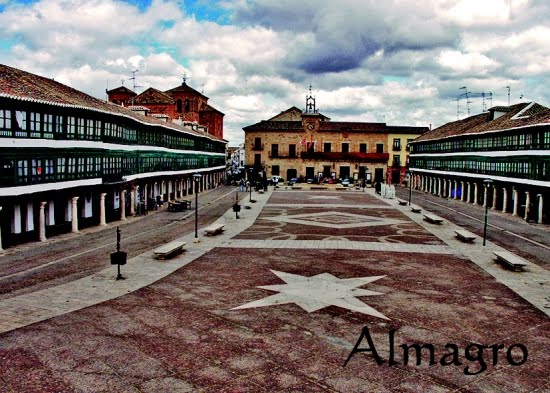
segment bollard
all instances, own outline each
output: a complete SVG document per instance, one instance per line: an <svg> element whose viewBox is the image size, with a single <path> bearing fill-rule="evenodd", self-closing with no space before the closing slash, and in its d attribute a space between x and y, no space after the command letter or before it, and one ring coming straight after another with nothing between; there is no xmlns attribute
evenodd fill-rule
<svg viewBox="0 0 550 393"><path fill-rule="evenodd" d="M111 262L112 265L117 265L117 270L118 274L117 275L116 280L122 280L126 279L121 274L120 266L126 264L127 257L127 253L125 252L120 251L121 232L118 226L117 227L117 242L116 246L117 250L116 252L110 254Z"/></svg>

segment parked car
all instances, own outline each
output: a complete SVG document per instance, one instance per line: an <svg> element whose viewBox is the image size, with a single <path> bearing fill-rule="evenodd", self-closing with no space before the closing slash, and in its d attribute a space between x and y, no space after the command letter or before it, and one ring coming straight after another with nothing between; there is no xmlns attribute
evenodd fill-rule
<svg viewBox="0 0 550 393"><path fill-rule="evenodd" d="M337 183L336 180L330 177L328 177L323 180L323 183L328 184L335 184Z"/></svg>
<svg viewBox="0 0 550 393"><path fill-rule="evenodd" d="M350 182L349 179L344 179L342 182L342 186L345 187L349 187Z"/></svg>
<svg viewBox="0 0 550 393"><path fill-rule="evenodd" d="M291 186L295 184L296 182L297 184L298 179L296 178L292 178L288 181L288 185Z"/></svg>

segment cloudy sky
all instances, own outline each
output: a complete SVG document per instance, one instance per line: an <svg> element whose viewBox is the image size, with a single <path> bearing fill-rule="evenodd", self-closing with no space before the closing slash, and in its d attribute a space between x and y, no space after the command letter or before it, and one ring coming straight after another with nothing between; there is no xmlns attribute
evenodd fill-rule
<svg viewBox="0 0 550 393"><path fill-rule="evenodd" d="M0 63L52 78L99 98L105 99L105 89L120 86L132 87L131 71L137 69L138 93L149 87L167 89L177 86L185 73L189 84L210 98L209 103L225 113L225 137L233 146L244 140L243 127L268 118L292 106L303 108L310 84L319 110L334 121L377 121L395 125L437 126L456 119L458 103L460 119L468 115L466 99L456 100L465 91L470 92L470 115L483 111L482 92L486 95L485 105L507 105L510 85L510 102L535 101L550 107L550 2L546 0L171 0L123 1L119 0L0 0Z"/></svg>

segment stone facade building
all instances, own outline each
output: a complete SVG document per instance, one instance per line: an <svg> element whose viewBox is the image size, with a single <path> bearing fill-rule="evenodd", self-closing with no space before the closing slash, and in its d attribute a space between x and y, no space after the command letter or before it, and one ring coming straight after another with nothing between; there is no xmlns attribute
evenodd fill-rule
<svg viewBox="0 0 550 393"><path fill-rule="evenodd" d="M156 116L163 118L167 121L174 121L181 125L187 125L198 129L202 129L218 138L223 139L223 120L224 114L207 103L209 98L187 85L185 77L182 84L164 92L151 87L138 94L123 86L107 91L109 101L126 107L137 106L145 107L149 110L151 115L164 115L162 116Z"/></svg>
<svg viewBox="0 0 550 393"><path fill-rule="evenodd" d="M550 109L533 102L503 107L494 107L487 112L443 125L423 135L411 143L410 169L413 173L413 187L443 197L461 200L467 203L478 204L541 223L548 223L550 219L548 201L550 197Z"/></svg>
<svg viewBox="0 0 550 393"><path fill-rule="evenodd" d="M252 167L257 171L264 171L268 177L279 175L286 179L298 178L303 180L328 178L358 180L365 180L369 183L388 181L388 162L392 159L390 166L396 182L402 181L406 168L405 139L414 138L429 130L427 127L392 127L382 123L354 122L336 122L318 112L315 107L315 99L310 95L306 100L306 110L303 111L296 107L292 107L269 119L243 128L245 132L245 163L247 167ZM390 140L400 140L398 150L390 150L394 147L389 144ZM394 158L403 154L403 159Z"/></svg>

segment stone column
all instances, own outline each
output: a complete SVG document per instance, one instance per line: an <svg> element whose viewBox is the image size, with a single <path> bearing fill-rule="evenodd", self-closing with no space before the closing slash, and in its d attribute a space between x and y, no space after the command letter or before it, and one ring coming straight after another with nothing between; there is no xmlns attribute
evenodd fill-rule
<svg viewBox="0 0 550 393"><path fill-rule="evenodd" d="M47 203L48 202L40 202L39 213L39 241L44 242L47 240L46 235L46 228L45 211L45 207Z"/></svg>
<svg viewBox="0 0 550 393"><path fill-rule="evenodd" d="M518 207L519 203L518 198L518 192L515 188L513 191L513 216L518 216Z"/></svg>
<svg viewBox="0 0 550 393"><path fill-rule="evenodd" d="M525 206L524 217L525 221L528 221L528 217L530 208L530 192L528 191L524 194L526 194L526 199Z"/></svg>
<svg viewBox="0 0 550 393"><path fill-rule="evenodd" d="M73 197L71 201L72 205L72 233L77 233L79 232L78 225L78 217L77 202L79 198L80 197Z"/></svg>
<svg viewBox="0 0 550 393"><path fill-rule="evenodd" d="M474 199L472 203L475 204L477 204L478 198L478 186L477 182L475 183L474 184Z"/></svg>
<svg viewBox="0 0 550 393"><path fill-rule="evenodd" d="M503 197L502 212L505 213L506 213L508 200L508 196L507 189L505 187L501 190L503 190Z"/></svg>
<svg viewBox="0 0 550 393"><path fill-rule="evenodd" d="M1 228L1 225L0 227L0 252L3 251L2 244ZM2 207L0 205L0 212L2 211Z"/></svg>
<svg viewBox="0 0 550 393"><path fill-rule="evenodd" d="M465 199L465 182L463 181L461 181L461 201L464 201Z"/></svg>
<svg viewBox="0 0 550 393"><path fill-rule="evenodd" d="M106 226L106 220L105 201L106 193L101 193L100 196L99 216L100 222L99 226Z"/></svg>
<svg viewBox="0 0 550 393"><path fill-rule="evenodd" d="M538 224L542 224L543 222L543 196L542 194L538 194L537 196L538 200L538 218L537 222ZM1 249L1 242L0 244L0 251Z"/></svg>
<svg viewBox="0 0 550 393"><path fill-rule="evenodd" d="M136 196L135 187L132 187L130 193L130 215L133 216L135 215L135 202Z"/></svg>
<svg viewBox="0 0 550 393"><path fill-rule="evenodd" d="M126 192L125 190L121 190L120 193L120 220L124 221L125 219L126 221L125 202L125 196Z"/></svg>
<svg viewBox="0 0 550 393"><path fill-rule="evenodd" d="M469 182L467 182L466 187L467 187L466 202L466 203L470 203L470 199L471 183Z"/></svg>
<svg viewBox="0 0 550 393"><path fill-rule="evenodd" d="M440 177L438 180L438 192L437 194L440 198L442 195L442 180Z"/></svg>
<svg viewBox="0 0 550 393"><path fill-rule="evenodd" d="M146 184L144 184L143 189L143 194L144 196L142 201L144 205L144 210L147 211L148 196L147 191L148 193L148 185ZM144 214L144 212L141 213Z"/></svg>
<svg viewBox="0 0 550 393"><path fill-rule="evenodd" d="M493 193L492 210L496 210L497 206L497 190L496 186L493 185L492 188Z"/></svg>

